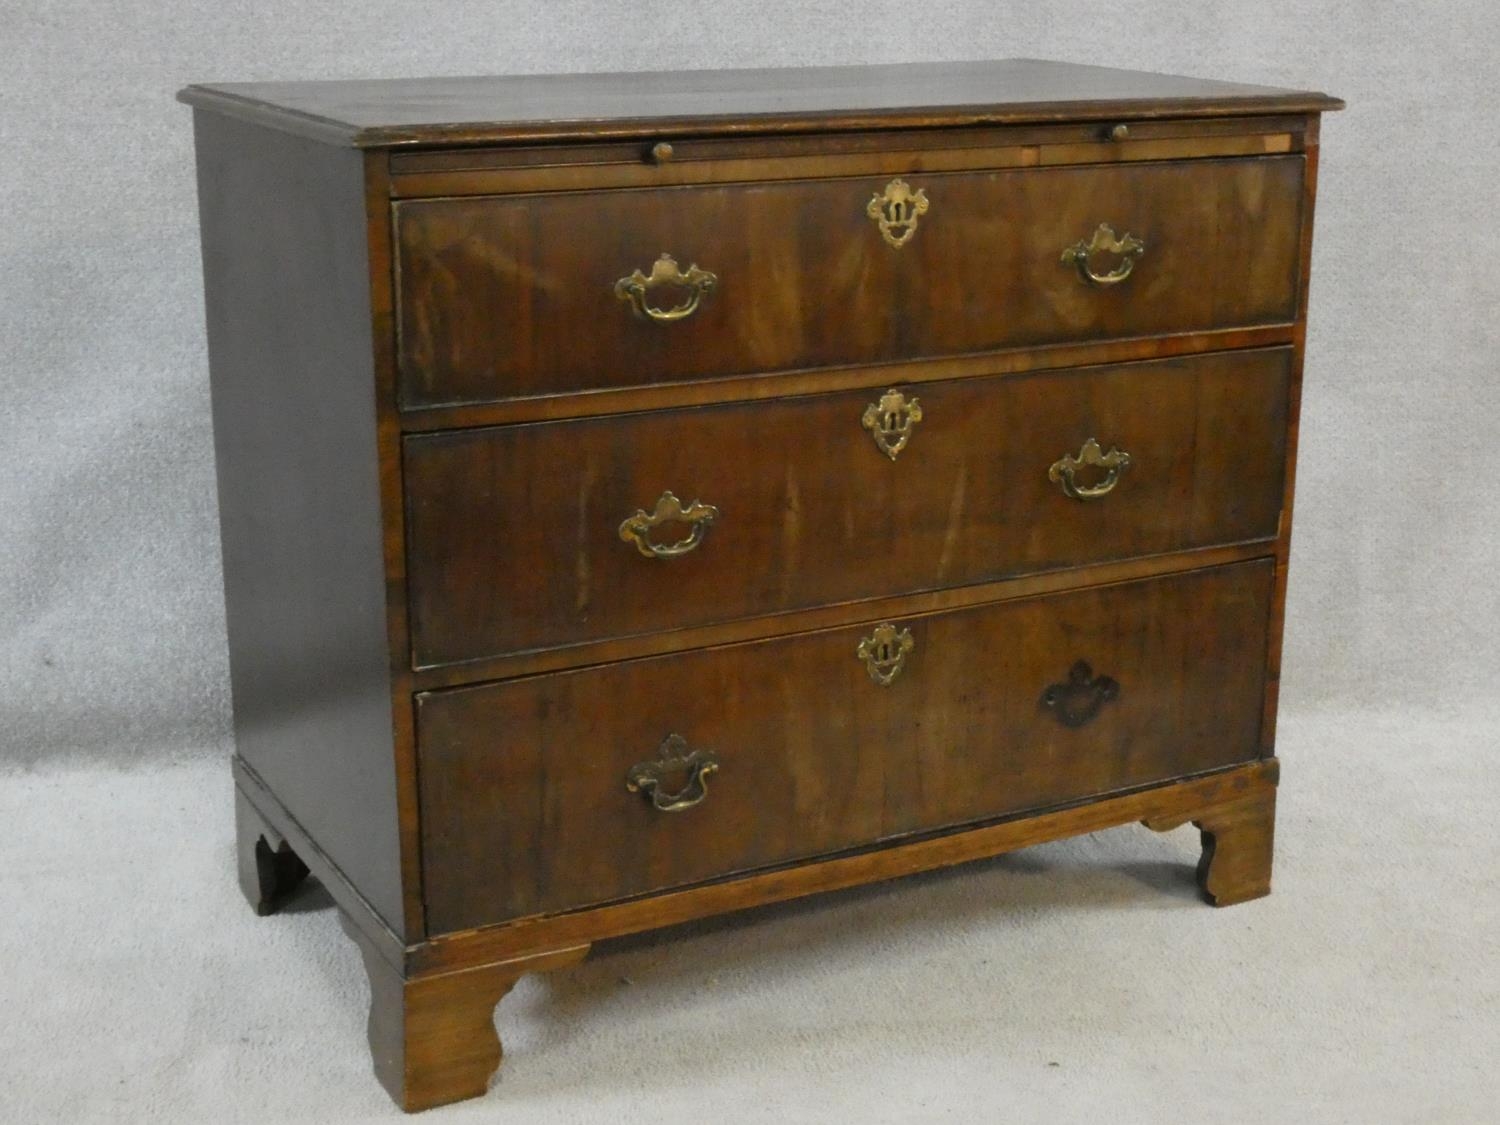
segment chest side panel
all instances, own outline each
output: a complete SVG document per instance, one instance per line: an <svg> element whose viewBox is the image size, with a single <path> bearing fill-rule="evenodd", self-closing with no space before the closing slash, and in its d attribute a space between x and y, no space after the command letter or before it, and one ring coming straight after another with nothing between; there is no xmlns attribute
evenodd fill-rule
<svg viewBox="0 0 1500 1125"><path fill-rule="evenodd" d="M361 154L200 112L196 132L208 334L227 621L237 752L389 926L404 932L382 522L363 158Z"/></svg>

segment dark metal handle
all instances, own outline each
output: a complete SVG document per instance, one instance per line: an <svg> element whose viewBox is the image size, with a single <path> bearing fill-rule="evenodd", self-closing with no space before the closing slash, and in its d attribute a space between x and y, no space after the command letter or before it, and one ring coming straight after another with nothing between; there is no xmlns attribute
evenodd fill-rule
<svg viewBox="0 0 1500 1125"><path fill-rule="evenodd" d="M1041 704L1052 712L1060 724L1071 729L1081 727L1097 716L1104 704L1118 698L1120 687L1117 681L1106 675L1094 676L1092 668L1086 661L1080 660L1071 667L1067 683L1050 685L1042 693Z"/></svg>
<svg viewBox="0 0 1500 1125"><path fill-rule="evenodd" d="M1077 456L1066 455L1049 467L1048 479L1060 486L1064 494L1072 498L1085 501L1103 498L1115 488L1123 471L1131 465L1131 454L1113 447L1106 454L1094 438L1088 438ZM1091 486L1078 485L1076 477L1077 471L1085 467L1105 469L1107 475L1098 483Z"/></svg>
<svg viewBox="0 0 1500 1125"><path fill-rule="evenodd" d="M684 273L670 254L663 253L653 266L649 275L638 269L614 283L614 292L618 298L631 304L637 315L661 323L669 323L687 318L697 310L702 300L717 284L717 275L692 264ZM686 297L677 305L664 309L651 304L649 297L651 290L660 286L686 290Z"/></svg>
<svg viewBox="0 0 1500 1125"><path fill-rule="evenodd" d="M638 551L648 558L669 559L688 554L700 545L707 531L720 514L718 507L695 500L685 506L673 492L667 490L659 498L653 511L649 513L642 509L623 521L619 528L620 539L635 544ZM656 544L651 537L652 530L663 523L687 523L690 528L689 534L681 540L668 544Z"/></svg>
<svg viewBox="0 0 1500 1125"><path fill-rule="evenodd" d="M681 735L669 734L659 747L657 760L633 765L627 773L626 786L628 791L646 794L656 809L665 812L682 811L700 804L707 795L706 778L718 770L719 762L716 755L707 751L689 750L686 740ZM686 772L687 778L682 788L674 792L666 792L661 786L667 776Z"/></svg>
<svg viewBox="0 0 1500 1125"><path fill-rule="evenodd" d="M1061 262L1075 265L1081 279L1094 286L1111 286L1125 281L1131 274L1137 259L1145 252L1144 242L1128 233L1118 237L1111 226L1106 223L1098 227L1089 241L1082 240L1062 251ZM1101 273L1091 265L1091 256L1097 257L1102 254L1118 256L1120 260L1113 270Z"/></svg>

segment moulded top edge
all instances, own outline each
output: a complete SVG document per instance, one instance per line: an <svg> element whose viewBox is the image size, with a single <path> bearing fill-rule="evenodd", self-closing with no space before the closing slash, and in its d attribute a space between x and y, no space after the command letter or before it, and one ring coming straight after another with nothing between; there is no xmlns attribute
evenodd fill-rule
<svg viewBox="0 0 1500 1125"><path fill-rule="evenodd" d="M369 148L605 139L610 137L756 134L926 126L934 128L1129 118L1240 116L1249 114L1322 112L1341 109L1344 103L1323 93L1036 60L1005 60L989 62L897 64L849 67L245 83L188 86L177 95L188 104L333 143Z"/></svg>

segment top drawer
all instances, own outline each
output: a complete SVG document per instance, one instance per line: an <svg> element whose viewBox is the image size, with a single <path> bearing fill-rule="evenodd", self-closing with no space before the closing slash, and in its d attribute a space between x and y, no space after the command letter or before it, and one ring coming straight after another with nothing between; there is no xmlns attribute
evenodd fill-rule
<svg viewBox="0 0 1500 1125"><path fill-rule="evenodd" d="M1304 158L1289 156L780 182L401 201L395 205L401 403L409 409L652 385L821 366L896 362L1014 347L1289 322L1295 317ZM1101 244L1105 225L1133 239L1124 255ZM664 254L676 259L678 284L653 269ZM1096 241L1086 258L1064 251Z"/></svg>

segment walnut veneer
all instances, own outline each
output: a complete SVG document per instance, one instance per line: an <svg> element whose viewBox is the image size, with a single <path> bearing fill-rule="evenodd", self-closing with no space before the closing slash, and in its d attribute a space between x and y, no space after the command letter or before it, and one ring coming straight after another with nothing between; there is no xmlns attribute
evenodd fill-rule
<svg viewBox="0 0 1500 1125"><path fill-rule="evenodd" d="M272 912L309 872L328 886L371 974L370 1040L378 1077L409 1110L482 1094L501 1057L492 1010L521 975L576 963L595 940L963 861L1110 825L1201 826L1203 893L1222 906L1269 891L1277 763L1273 750L1320 113L1341 106L1327 95L1030 61L818 70L193 86L207 310L235 724L241 886L258 911Z"/></svg>

